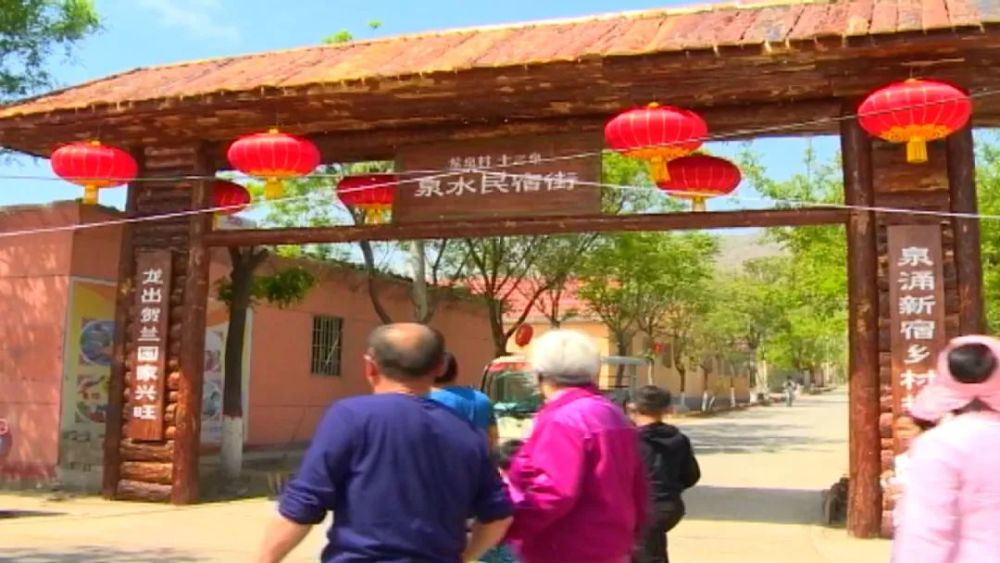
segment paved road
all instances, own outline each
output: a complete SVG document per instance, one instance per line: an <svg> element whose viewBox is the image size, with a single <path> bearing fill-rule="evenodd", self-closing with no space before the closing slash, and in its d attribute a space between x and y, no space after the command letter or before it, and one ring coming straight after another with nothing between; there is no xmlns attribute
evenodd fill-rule
<svg viewBox="0 0 1000 563"><path fill-rule="evenodd" d="M783 561L806 562L849 561L856 563L889 561L889 542L849 540L843 530L833 530L821 526L821 493L847 472L847 396L842 392L813 397L802 397L790 408L780 405L752 409L712 419L679 421L694 443L703 469L703 481L686 496L689 515L670 536L672 554L677 553L676 561L709 561L749 563Z"/></svg>
<svg viewBox="0 0 1000 563"><path fill-rule="evenodd" d="M843 393L804 398L794 407L759 408L710 419L686 419L682 424L697 446L705 478L688 496L689 516L670 536L672 561L682 563L833 562L863 563L888 561L888 543L848 540L843 532L819 527L820 491L836 481L846 469L847 404ZM65 563L72 562L129 563L148 561L197 562L250 562L262 529L274 509L268 501L254 500L180 508L79 499L63 503L45 502L36 497L0 496L0 507L40 511L38 516L0 520L0 561L31 563ZM315 561L324 535L317 529L290 561Z"/></svg>

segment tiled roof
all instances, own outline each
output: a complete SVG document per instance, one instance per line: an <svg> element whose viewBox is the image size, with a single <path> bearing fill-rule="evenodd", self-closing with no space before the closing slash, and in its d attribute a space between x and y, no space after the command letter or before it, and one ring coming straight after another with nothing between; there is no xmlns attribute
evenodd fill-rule
<svg viewBox="0 0 1000 563"><path fill-rule="evenodd" d="M599 57L648 55L658 53L810 42L827 37L843 37L983 28L1000 21L1000 0L841 0L826 2L803 2L712 5L680 9L660 9L575 19L435 32L200 61L137 69L1 108L0 118L62 110L154 100L174 100L225 93L251 93L264 89L297 90L314 86L396 77L410 77L496 67L526 66Z"/></svg>

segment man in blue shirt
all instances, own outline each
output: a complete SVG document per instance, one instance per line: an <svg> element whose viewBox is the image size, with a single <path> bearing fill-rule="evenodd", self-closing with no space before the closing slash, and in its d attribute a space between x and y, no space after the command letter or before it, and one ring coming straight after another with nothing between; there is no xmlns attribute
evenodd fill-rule
<svg viewBox="0 0 1000 563"><path fill-rule="evenodd" d="M430 394L429 398L449 408L457 414L485 432L488 436L490 447L496 447L498 440L498 434L497 423L492 404L488 396L477 390L456 384L458 373L457 361L452 353L445 353L443 373L435 381L435 386Z"/></svg>
<svg viewBox="0 0 1000 563"><path fill-rule="evenodd" d="M502 539L511 522L512 506L502 481L491 461L487 445L475 427L438 403L425 398L441 368L443 341L439 334L424 325L406 323L381 326L371 334L363 371L375 394L340 400L328 409L318 427L297 475L290 481L279 504L279 518L268 528L259 563L278 563L332 510L334 521L321 559L325 563L371 562L386 563L455 563L475 560ZM469 517L476 520L467 543L466 523Z"/></svg>

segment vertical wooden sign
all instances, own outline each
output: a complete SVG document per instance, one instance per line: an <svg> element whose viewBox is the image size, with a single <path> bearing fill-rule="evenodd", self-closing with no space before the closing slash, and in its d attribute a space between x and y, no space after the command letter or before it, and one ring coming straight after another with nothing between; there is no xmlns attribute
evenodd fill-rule
<svg viewBox="0 0 1000 563"><path fill-rule="evenodd" d="M158 441L164 438L164 397L168 346L171 257L170 251L150 251L137 253L135 302L137 322L130 327L130 340L133 344L132 366L129 390L127 436L137 441Z"/></svg>
<svg viewBox="0 0 1000 563"><path fill-rule="evenodd" d="M946 344L942 238L940 225L888 226L888 265L890 306L893 412L897 417L907 412L915 396L923 386L934 380L937 357Z"/></svg>

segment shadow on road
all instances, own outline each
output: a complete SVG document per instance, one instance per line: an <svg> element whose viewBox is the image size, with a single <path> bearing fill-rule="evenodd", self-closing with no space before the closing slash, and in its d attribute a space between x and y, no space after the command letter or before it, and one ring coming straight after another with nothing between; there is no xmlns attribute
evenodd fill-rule
<svg viewBox="0 0 1000 563"><path fill-rule="evenodd" d="M691 439L697 454L778 452L783 451L813 451L822 450L829 445L838 444L841 440L831 439L822 439L806 433L801 426L774 424L755 424L742 422L738 424L717 424L686 427L682 429Z"/></svg>
<svg viewBox="0 0 1000 563"><path fill-rule="evenodd" d="M115 548L95 546L76 546L52 549L41 548L7 549L0 550L0 562L35 563L68 563L72 562L107 563L165 562L178 563L191 563L207 561L205 559L189 555L176 550L167 548L144 550L120 550Z"/></svg>
<svg viewBox="0 0 1000 563"><path fill-rule="evenodd" d="M788 489L769 489L704 486L699 485L684 494L687 507L687 519L696 520L749 522L779 524L816 524L821 522L822 495L820 491Z"/></svg>

